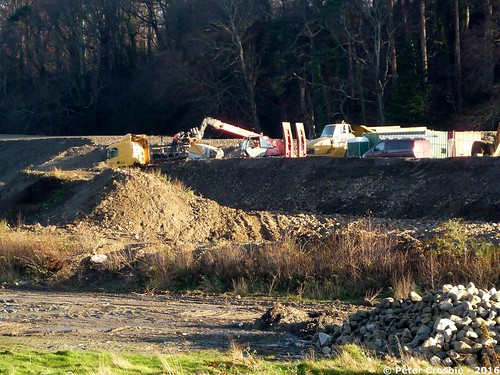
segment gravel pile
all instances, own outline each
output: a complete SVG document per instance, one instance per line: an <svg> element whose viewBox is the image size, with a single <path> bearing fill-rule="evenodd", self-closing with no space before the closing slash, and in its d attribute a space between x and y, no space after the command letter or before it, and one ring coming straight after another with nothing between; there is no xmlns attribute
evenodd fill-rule
<svg viewBox="0 0 500 375"><path fill-rule="evenodd" d="M378 352L399 355L406 354L425 358L435 365L453 366L463 364L470 366L482 365L487 367L500 365L500 292L493 288L486 290L476 288L472 282L465 286L444 285L441 290L431 290L421 295L412 291L407 299L386 298L371 311L361 310L351 315L340 325L327 326L324 332L318 333L315 338L315 345L326 355L332 354L338 346L354 342Z"/></svg>

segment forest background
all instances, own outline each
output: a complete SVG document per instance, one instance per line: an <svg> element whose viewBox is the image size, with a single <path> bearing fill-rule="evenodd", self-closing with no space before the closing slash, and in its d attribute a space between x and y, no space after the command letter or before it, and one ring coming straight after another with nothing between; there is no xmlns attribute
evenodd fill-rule
<svg viewBox="0 0 500 375"><path fill-rule="evenodd" d="M500 117L500 2L495 0L1 0L0 5L0 132L56 135L121 134L128 132L171 135L198 125L206 115L277 136L281 121L304 122L310 138L327 123L344 120L353 124L424 124L435 129L495 129Z"/></svg>

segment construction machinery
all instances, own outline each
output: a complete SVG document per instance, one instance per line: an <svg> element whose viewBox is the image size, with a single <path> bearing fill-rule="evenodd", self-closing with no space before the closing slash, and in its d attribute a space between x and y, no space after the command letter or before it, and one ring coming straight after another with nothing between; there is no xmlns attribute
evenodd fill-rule
<svg viewBox="0 0 500 375"><path fill-rule="evenodd" d="M198 139L194 137L188 132L179 132L174 136L171 144L165 145L151 146L147 135L141 134L127 134L119 141L107 147L106 164L110 167L122 167L139 166L146 167L158 165L168 160L185 159L223 158L224 154L222 150L213 146L198 143Z"/></svg>
<svg viewBox="0 0 500 375"><path fill-rule="evenodd" d="M392 138L408 138L421 137L426 134L427 128L423 126L417 127L402 127L397 125L373 127L369 127L364 125L352 125L342 122L343 123L329 124L325 126L322 133L319 138L312 139L307 142L307 155L314 155L335 157L356 156L362 156L363 152L378 143L381 139ZM359 148L359 152L351 154L347 151L356 149Z"/></svg>
<svg viewBox="0 0 500 375"><path fill-rule="evenodd" d="M271 139L267 136L236 126L229 124L207 116L203 121L199 128L194 128L186 132L182 131L174 135L171 145L150 146L148 137L143 134L127 134L119 141L108 146L106 162L109 167L127 167L136 165L145 167L157 165L169 160L182 159L207 159L212 158L219 159L225 156L222 149L199 142L203 139L206 128L210 126L215 129L231 135L243 138L240 149L242 157L253 157L282 156L289 157L296 156L301 157L306 156L305 142L305 135L303 124L295 123L298 138L295 153L293 149L293 138L290 123L284 121L283 126L284 140Z"/></svg>
<svg viewBox="0 0 500 375"><path fill-rule="evenodd" d="M491 156L500 157L500 123L499 121L495 138L493 142L481 141L475 141L472 145L471 152L471 156L480 156L478 155L487 156Z"/></svg>
<svg viewBox="0 0 500 375"><path fill-rule="evenodd" d="M273 139L260 133L259 133L230 124L221 121L207 116L202 122L199 128L195 128L191 129L191 133L195 135L200 140L203 138L205 131L209 126L216 130L242 138L243 138L240 149L241 155L248 158L275 156L279 156L292 157L293 139L290 123L284 121L283 126L284 140ZM305 132L301 123L296 123L297 137L297 152L293 155L301 157L305 155Z"/></svg>
<svg viewBox="0 0 500 375"><path fill-rule="evenodd" d="M370 128L362 125L352 126L344 122L340 123L334 124L329 124L325 126L319 138L312 139L307 142L307 155L318 155L336 157L342 157L346 156L348 147L348 140L357 137L361 137L366 133L371 133L375 131Z"/></svg>

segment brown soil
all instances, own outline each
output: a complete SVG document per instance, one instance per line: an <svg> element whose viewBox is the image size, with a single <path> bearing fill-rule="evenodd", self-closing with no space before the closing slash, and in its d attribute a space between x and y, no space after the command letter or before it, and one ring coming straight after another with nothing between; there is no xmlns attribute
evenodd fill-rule
<svg viewBox="0 0 500 375"><path fill-rule="evenodd" d="M339 303L313 303L289 304L287 313L283 312L283 307L269 298L244 298L198 294L149 296L136 294L129 295L1 290L0 295L0 345L19 344L39 349L50 350L128 351L150 353L172 353L208 349L228 350L231 344L242 346L259 355L271 355L281 359L303 357L311 351L311 337L307 334L327 324L339 323L355 310L356 306ZM280 319L275 320L276 327L264 326L260 318L267 309L282 311ZM286 326L293 318L294 314L300 314L294 332L277 328L281 318ZM301 306L299 311L293 312L293 305Z"/></svg>
<svg viewBox="0 0 500 375"><path fill-rule="evenodd" d="M224 241L251 243L275 240L287 235L297 238L320 238L364 216L393 234L421 238L440 230L440 224L451 218L461 218L472 234L500 243L500 158L469 158L438 160L375 160L316 158L294 159L242 159L231 157L224 160L170 162L163 165L160 171L146 172L134 169L122 171L106 169L103 162L105 146L120 137L34 138L0 136L0 218L6 218L12 223L21 223L30 230L93 234L97 239L92 253L105 253L131 244L146 249L149 243L170 243L203 246ZM31 292L13 289L0 292L2 330L11 337L30 338L32 345L57 348L134 348L141 350L161 349L226 348L231 336L241 343L249 342L252 349L274 348L282 354L304 352L301 341L273 331L254 331L249 323L262 316L273 305L269 299L241 299L203 295L185 296L100 295ZM354 307L348 305L334 305L327 315L339 320ZM234 140L210 142L224 147L227 155L233 156L237 154ZM273 326L270 314L260 322L268 329ZM307 328L294 326L293 330L311 333ZM298 304L299 309L307 311L311 306Z"/></svg>
<svg viewBox="0 0 500 375"><path fill-rule="evenodd" d="M231 158L223 160L168 162L160 169L166 176L137 170L115 171L106 169L103 162L105 146L118 137L91 137L86 138L53 138L21 140L0 140L0 214L12 221L21 220L26 224L54 225L58 227L77 225L90 225L112 237L149 238L153 236L163 240L200 243L228 240L239 242L259 242L279 238L285 233L303 237L320 237L360 217L367 217L393 231L405 231L416 237L432 234L444 220L461 217L473 232L499 241L500 201L500 158L461 158L434 160L378 160L321 158L289 159L278 158L258 159ZM212 141L226 147L226 154L234 154L234 141Z"/></svg>

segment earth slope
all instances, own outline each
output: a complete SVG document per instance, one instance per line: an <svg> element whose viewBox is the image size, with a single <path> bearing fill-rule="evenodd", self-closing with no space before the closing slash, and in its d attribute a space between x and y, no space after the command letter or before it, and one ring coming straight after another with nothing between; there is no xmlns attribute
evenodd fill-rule
<svg viewBox="0 0 500 375"><path fill-rule="evenodd" d="M153 237L163 240L200 243L222 241L257 242L277 239L288 233L294 236L320 237L359 217L368 217L387 226L388 230L405 231L416 236L436 230L441 222L451 218L460 218L469 222L471 231L499 241L500 201L500 158L468 158L437 160L379 160L316 158L294 159L273 158L263 159L232 159L202 161L177 161L164 164L160 171L148 173L138 170L114 171L106 168L103 162L105 146L119 137L45 138L24 139L0 137L0 216L13 221L63 228L74 225L87 225L112 237L129 237L138 241ZM234 150L234 141L221 140L214 143L226 148L228 154Z"/></svg>

